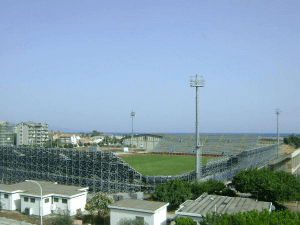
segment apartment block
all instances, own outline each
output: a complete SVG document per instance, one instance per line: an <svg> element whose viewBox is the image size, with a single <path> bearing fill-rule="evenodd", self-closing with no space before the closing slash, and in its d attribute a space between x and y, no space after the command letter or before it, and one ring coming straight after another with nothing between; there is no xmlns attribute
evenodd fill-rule
<svg viewBox="0 0 300 225"><path fill-rule="evenodd" d="M0 121L0 145L5 145L3 146L9 145L13 145L14 143L14 138L13 134L12 125L8 122L4 121Z"/></svg>
<svg viewBox="0 0 300 225"><path fill-rule="evenodd" d="M17 145L26 145L35 146L33 145L42 146L48 139L48 124L44 123L36 123L31 121L29 122L22 122L18 124L14 127L14 131L17 135L17 142L16 140Z"/></svg>

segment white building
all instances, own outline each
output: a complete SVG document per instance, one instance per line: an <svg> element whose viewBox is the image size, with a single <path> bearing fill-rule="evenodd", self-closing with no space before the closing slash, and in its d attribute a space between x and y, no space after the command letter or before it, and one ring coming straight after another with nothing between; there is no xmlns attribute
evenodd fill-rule
<svg viewBox="0 0 300 225"><path fill-rule="evenodd" d="M136 219L147 223L150 225L165 225L167 221L167 207L169 203L149 201L133 199L126 199L115 202L107 207L110 209L110 224L113 225L117 224L120 220L125 218L128 219Z"/></svg>
<svg viewBox="0 0 300 225"><path fill-rule="evenodd" d="M84 211L84 206L85 208L88 187L82 187L62 185L57 184L49 182L37 181L42 187L42 214L43 216L51 214L51 213L56 214L65 210L68 210L71 216L76 214L78 210L79 211ZM40 215L39 208L41 196L40 189L38 185L32 182L23 182L9 185L4 184L0 184L0 200L2 205L2 209L7 210L19 210L20 212L32 215Z"/></svg>

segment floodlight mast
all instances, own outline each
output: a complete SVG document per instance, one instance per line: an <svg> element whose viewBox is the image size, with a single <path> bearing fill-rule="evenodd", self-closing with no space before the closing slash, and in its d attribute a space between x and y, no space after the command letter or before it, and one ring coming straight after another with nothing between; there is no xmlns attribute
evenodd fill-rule
<svg viewBox="0 0 300 225"><path fill-rule="evenodd" d="M275 112L277 115L277 157L279 157L279 137L280 127L279 116L281 112L279 109L276 109Z"/></svg>
<svg viewBox="0 0 300 225"><path fill-rule="evenodd" d="M131 150L133 153L133 120L135 116L135 113L132 109L132 113L131 111L130 115L132 119L132 125L131 140Z"/></svg>
<svg viewBox="0 0 300 225"><path fill-rule="evenodd" d="M195 168L196 174L196 179L199 180L201 179L202 173L201 175L202 155L202 146L199 133L199 97L198 88L200 87L204 87L204 83L205 81L201 75L199 79L198 80L198 75L194 76L191 76L190 79L190 87L196 87L196 170Z"/></svg>

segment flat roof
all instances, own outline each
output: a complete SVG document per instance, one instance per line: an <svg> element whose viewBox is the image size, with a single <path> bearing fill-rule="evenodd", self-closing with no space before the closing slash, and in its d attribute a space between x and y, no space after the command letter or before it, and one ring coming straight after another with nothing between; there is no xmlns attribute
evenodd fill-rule
<svg viewBox="0 0 300 225"><path fill-rule="evenodd" d="M257 210L260 212L264 209L270 210L272 206L272 202L267 202L257 201L254 199L249 198L233 197L213 195L203 194L198 199L194 200L188 200L181 205L180 209L175 212L175 214L180 215L186 215L198 217L206 216L209 213L215 212L215 207L217 213L225 214L225 213L229 214Z"/></svg>
<svg viewBox="0 0 300 225"><path fill-rule="evenodd" d="M108 206L108 208L113 209L125 210L134 211L139 211L151 213L155 213L158 210L169 205L169 203L162 202L150 201L134 199L125 199L118 201Z"/></svg>
<svg viewBox="0 0 300 225"><path fill-rule="evenodd" d="M43 196L51 194L57 195L70 196L76 195L88 190L88 187L70 186L66 185L56 184L51 182L39 181L36 182L40 184L42 188L42 192ZM22 192L23 195L29 194L30 195L35 195L40 196L40 189L38 185L32 182L19 182L21 183L11 184L10 185L4 184L0 184L0 191L5 192Z"/></svg>

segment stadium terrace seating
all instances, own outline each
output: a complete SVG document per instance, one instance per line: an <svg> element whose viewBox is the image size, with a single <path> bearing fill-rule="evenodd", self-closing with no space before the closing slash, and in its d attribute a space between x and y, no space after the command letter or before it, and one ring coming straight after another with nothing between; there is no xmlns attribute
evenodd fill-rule
<svg viewBox="0 0 300 225"><path fill-rule="evenodd" d="M214 134L207 134L205 135L200 135L200 140L203 145L202 152L204 154L221 155L225 155L229 156L231 155L235 155L245 150L250 149L256 148L258 143L258 136L254 135L246 135ZM162 141L158 143L152 151L154 153L175 153L190 154L194 154L195 147L196 143L196 139L194 134L168 134L163 137Z"/></svg>

